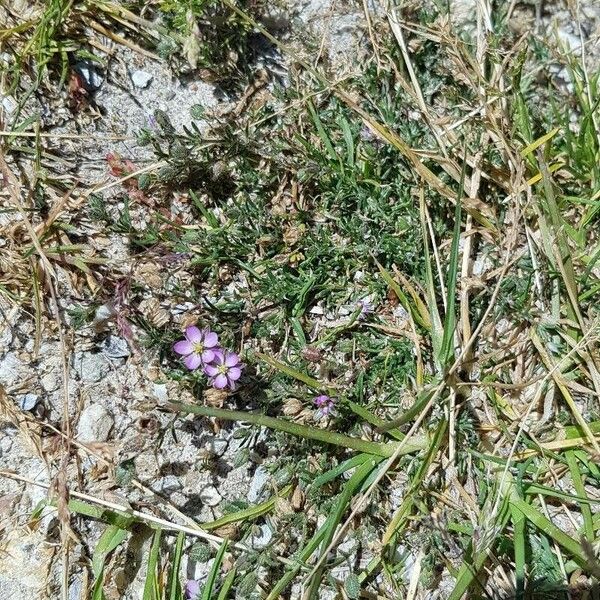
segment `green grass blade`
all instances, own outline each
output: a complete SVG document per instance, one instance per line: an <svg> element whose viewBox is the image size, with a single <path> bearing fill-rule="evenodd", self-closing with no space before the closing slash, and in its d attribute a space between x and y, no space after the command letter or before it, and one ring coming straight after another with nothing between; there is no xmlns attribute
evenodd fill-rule
<svg viewBox="0 0 600 600"><path fill-rule="evenodd" d="M226 550L228 546L228 540L225 540L221 545L214 560L201 596L201 600L211 600L213 593L213 589L215 585Z"/></svg>
<svg viewBox="0 0 600 600"><path fill-rule="evenodd" d="M393 427L387 427L388 423L382 419L378 417L362 406L352 401L346 401L351 410L365 421L379 428L379 431L384 431L397 440L402 440L405 436L400 431Z"/></svg>
<svg viewBox="0 0 600 600"><path fill-rule="evenodd" d="M585 567L587 560L586 556L580 544L556 526L544 515L537 509L520 498L513 497L510 501L511 505L516 506L534 526L553 540L564 549L570 553L578 564Z"/></svg>
<svg viewBox="0 0 600 600"><path fill-rule="evenodd" d="M342 168L341 162L334 148L332 143L323 126L322 122L313 104L310 100L306 104L319 136L325 147L330 158L333 162L337 162L340 166Z"/></svg>
<svg viewBox="0 0 600 600"><path fill-rule="evenodd" d="M578 463L574 450L570 450L565 453L565 455L575 490L579 496L587 500L587 496L582 475ZM584 534L588 542L592 543L595 539L595 535L591 508L589 502L580 502L580 508L584 523Z"/></svg>
<svg viewBox="0 0 600 600"><path fill-rule="evenodd" d="M516 593L515 600L523 600L525 585L526 551L525 537L526 525L526 519L522 512L515 506L511 504L511 516L513 524L513 541L516 584Z"/></svg>
<svg viewBox="0 0 600 600"><path fill-rule="evenodd" d="M287 497L292 492L292 485L288 485L281 490L277 495L264 502L246 509L230 513L212 522L204 523L200 525L204 530L208 530L217 529L227 524L255 519L265 514L274 508L278 499Z"/></svg>
<svg viewBox="0 0 600 600"><path fill-rule="evenodd" d="M311 489L315 490L327 483L334 480L340 475L348 471L349 470L361 465L366 461L370 459L372 455L366 454L359 454L343 462L335 468L329 470L318 477L310 484Z"/></svg>
<svg viewBox="0 0 600 600"><path fill-rule="evenodd" d="M309 559L319 546L328 529L332 517L331 514L314 535L310 541L296 556L296 564L274 585L266 599L267 600L277 600L283 592L293 580L302 567Z"/></svg>
<svg viewBox="0 0 600 600"><path fill-rule="evenodd" d="M104 600L105 596L103 591L104 569L105 562L109 554L117 548L129 535L128 531L115 525L109 525L102 534L94 550L92 558L92 572L95 578L92 587L92 600Z"/></svg>
<svg viewBox="0 0 600 600"><path fill-rule="evenodd" d="M363 483L373 471L380 461L375 459L372 459L359 466L345 485L339 496L332 513L331 520L329 523L321 545L321 553L327 549L333 539L336 529L348 507L352 499L359 491ZM313 576L311 581L307 598L310 600L314 600L318 598L319 591L321 580L327 565L323 564L316 571Z"/></svg>
<svg viewBox="0 0 600 600"><path fill-rule="evenodd" d="M183 594L179 577L179 573L185 538L185 534L181 531L177 537L176 545L173 558L170 567L168 589L168 600L183 600Z"/></svg>
<svg viewBox="0 0 600 600"><path fill-rule="evenodd" d="M256 353L257 356L272 367L301 382L316 390L322 390L327 387L327 386L306 374L299 371L290 366L267 355L260 353Z"/></svg>
<svg viewBox="0 0 600 600"><path fill-rule="evenodd" d="M218 595L217 600L228 600L229 596L229 592L230 592L234 582L237 572L234 567L227 575L224 580L221 588Z"/></svg>
<svg viewBox="0 0 600 600"><path fill-rule="evenodd" d="M466 155L463 160L458 195L455 207L454 222L454 226L448 270L448 277L446 285L447 300L446 305L447 308L444 320L442 342L438 362L444 369L451 360L454 354L453 345L454 335L456 327L456 314L455 309L456 305L457 285L459 266L459 247L461 232L461 221L462 213L461 202L464 191L464 185L466 170Z"/></svg>
<svg viewBox="0 0 600 600"><path fill-rule="evenodd" d="M148 560L145 583L142 596L143 600L161 600L161 595L159 587L158 574L158 568L159 554L161 535L161 530L159 529L154 533L153 541Z"/></svg>

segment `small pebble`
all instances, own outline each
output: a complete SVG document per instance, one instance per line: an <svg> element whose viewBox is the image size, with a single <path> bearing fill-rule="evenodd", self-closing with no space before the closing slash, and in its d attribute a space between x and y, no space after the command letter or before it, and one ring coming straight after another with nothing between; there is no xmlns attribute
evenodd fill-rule
<svg viewBox="0 0 600 600"><path fill-rule="evenodd" d="M272 540L273 534L270 528L267 524L263 524L258 527L258 532L254 533L251 536L249 540L252 548L257 550L265 548Z"/></svg>
<svg viewBox="0 0 600 600"><path fill-rule="evenodd" d="M17 102L10 96L5 96L2 100L2 106L6 112L10 115L16 110L17 106Z"/></svg>
<svg viewBox="0 0 600 600"><path fill-rule="evenodd" d="M103 442L107 440L114 424L114 420L111 414L101 404L92 404L83 410L80 417L77 430L78 432L77 440L85 443L96 442Z"/></svg>
<svg viewBox="0 0 600 600"><path fill-rule="evenodd" d="M217 489L213 486L207 486L203 488L200 494L201 501L206 505L212 507L217 506L221 502L222 498Z"/></svg>
<svg viewBox="0 0 600 600"><path fill-rule="evenodd" d="M32 393L28 393L22 397L19 403L20 408L25 411L30 411L34 409L39 399L38 395Z"/></svg>
<svg viewBox="0 0 600 600"><path fill-rule="evenodd" d="M258 466L252 479L247 496L247 500L252 503L256 503L261 497L263 491L269 479L269 474L263 466Z"/></svg>
<svg viewBox="0 0 600 600"><path fill-rule="evenodd" d="M141 70L137 70L131 74L131 78L134 86L140 89L144 89L148 87L153 79L153 77L150 73Z"/></svg>
<svg viewBox="0 0 600 600"><path fill-rule="evenodd" d="M162 492L175 492L179 490L183 487L181 482L178 477L172 475L163 477L160 483L160 488Z"/></svg>
<svg viewBox="0 0 600 600"><path fill-rule="evenodd" d="M130 352L128 344L126 340L117 336L110 335L101 342L100 346L104 355L109 358L114 359L121 358L125 358L129 356Z"/></svg>

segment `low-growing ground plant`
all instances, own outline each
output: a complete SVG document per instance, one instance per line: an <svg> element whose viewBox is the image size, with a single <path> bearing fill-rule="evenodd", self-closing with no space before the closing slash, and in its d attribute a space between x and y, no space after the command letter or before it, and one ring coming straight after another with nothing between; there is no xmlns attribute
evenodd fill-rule
<svg viewBox="0 0 600 600"><path fill-rule="evenodd" d="M520 37L511 28L511 7L478 1L476 30L456 30L445 7L387 8L386 18L370 26L369 56L340 82L326 69L303 58L298 40L281 41L259 22L256 3L213 2L159 2L169 28L185 39L184 50L192 67L220 61L225 47L260 34L291 66L287 83L239 110L216 117L194 107L187 126L177 130L168 114L155 112L155 125L139 132L138 143L155 154L157 168L137 176L137 167L112 154L107 161L114 178L131 177L120 191L121 209L100 194L89 197L87 217L128 238L133 265L151 255L166 277L185 267L187 281L153 289L135 270L127 282L106 272L105 284L114 288L110 314L128 339L135 325L146 353L158 356L165 376L192 392L197 403L173 402L151 410L172 412L178 423L190 418L239 423L235 435L247 438L235 459L237 467L257 454L275 483L269 499L252 505L244 499L224 507L215 521L186 525L112 502L99 509L90 496L72 494L70 511L108 523L91 557L94 599L103 598L106 563L138 525L150 528L153 542L145 563L144 599L317 598L562 598L598 595L597 520L600 447L597 296L598 288L598 75L583 54L564 49L541 37ZM183 332L160 319L160 303L195 306ZM202 581L183 578L180 567L183 558L214 562ZM73 327L89 320L93 312L84 304L70 312ZM167 209L175 198L190 210L178 220ZM121 464L119 477L125 490L132 478L131 465ZM258 549L255 541L266 524L272 536ZM208 31L203 51L188 40ZM151 291L153 311L138 308ZM554 77L558 67L568 74L568 85ZM212 469L214 456L204 456L203 466ZM267 442L255 440L266 429Z"/></svg>

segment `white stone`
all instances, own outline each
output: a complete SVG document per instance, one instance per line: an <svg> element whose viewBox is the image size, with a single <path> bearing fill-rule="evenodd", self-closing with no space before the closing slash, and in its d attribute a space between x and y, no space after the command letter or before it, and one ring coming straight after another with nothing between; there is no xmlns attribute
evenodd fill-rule
<svg viewBox="0 0 600 600"><path fill-rule="evenodd" d="M26 394L20 399L19 404L21 410L28 411L32 410L37 404L39 397L37 394L29 393Z"/></svg>
<svg viewBox="0 0 600 600"><path fill-rule="evenodd" d="M8 387L13 385L20 379L19 370L21 363L14 352L8 352L0 362L0 383Z"/></svg>
<svg viewBox="0 0 600 600"><path fill-rule="evenodd" d="M18 105L16 101L10 96L5 96L2 100L2 106L6 112L10 115L15 112L16 109Z"/></svg>
<svg viewBox="0 0 600 600"><path fill-rule="evenodd" d="M150 73L140 70L132 72L131 77L132 81L135 87L142 89L147 88L153 79L153 77Z"/></svg>
<svg viewBox="0 0 600 600"><path fill-rule="evenodd" d="M273 535L271 528L266 524L261 524L257 529L259 530L257 532L253 532L249 539L250 545L253 549L260 549L264 548L271 542Z"/></svg>
<svg viewBox="0 0 600 600"><path fill-rule="evenodd" d="M247 496L248 501L252 503L256 503L260 498L263 490L269 479L269 474L263 466L258 466L251 481L249 490Z"/></svg>
<svg viewBox="0 0 600 600"><path fill-rule="evenodd" d="M153 392L156 399L165 404L168 400L168 392L167 385L165 384L153 383Z"/></svg>
<svg viewBox="0 0 600 600"><path fill-rule="evenodd" d="M102 354L97 354L86 352L77 352L74 356L74 367L80 378L83 383L96 383L105 377L111 369L105 358Z"/></svg>
<svg viewBox="0 0 600 600"><path fill-rule="evenodd" d="M222 498L217 489L213 486L207 486L201 490L200 497L201 501L206 505L212 507L217 506L221 502Z"/></svg>
<svg viewBox="0 0 600 600"><path fill-rule="evenodd" d="M217 438L212 441L211 449L215 455L219 456L223 456L223 455L227 449L228 445L228 441L224 439Z"/></svg>
<svg viewBox="0 0 600 600"><path fill-rule="evenodd" d="M102 341L101 348L104 355L111 359L124 358L128 357L130 354L129 346L127 340L114 335L110 335Z"/></svg>
<svg viewBox="0 0 600 600"><path fill-rule="evenodd" d="M85 443L96 442L103 442L107 440L114 424L114 420L111 414L100 404L92 404L85 409L81 414L77 429L78 433L77 440Z"/></svg>
<svg viewBox="0 0 600 600"><path fill-rule="evenodd" d="M174 475L168 475L161 479L159 484L162 492L175 492L179 490L183 487L181 481Z"/></svg>
<svg viewBox="0 0 600 600"><path fill-rule="evenodd" d="M40 381L43 388L46 392L52 392L58 389L59 384L57 375L54 371L50 371L41 377Z"/></svg>

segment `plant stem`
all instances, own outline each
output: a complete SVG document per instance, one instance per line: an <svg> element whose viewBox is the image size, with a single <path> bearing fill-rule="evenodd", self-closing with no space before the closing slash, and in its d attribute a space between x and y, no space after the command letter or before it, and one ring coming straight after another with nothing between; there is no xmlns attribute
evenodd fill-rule
<svg viewBox="0 0 600 600"><path fill-rule="evenodd" d="M363 440L327 430L298 424L285 420L271 417L255 412L236 411L203 406L178 403L171 403L169 407L176 412L199 414L206 417L213 417L233 421L243 421L305 438L311 439L369 454L386 458L393 455L398 445L396 442L380 443ZM401 454L410 454L426 448L429 441L424 437L417 437L404 443Z"/></svg>

